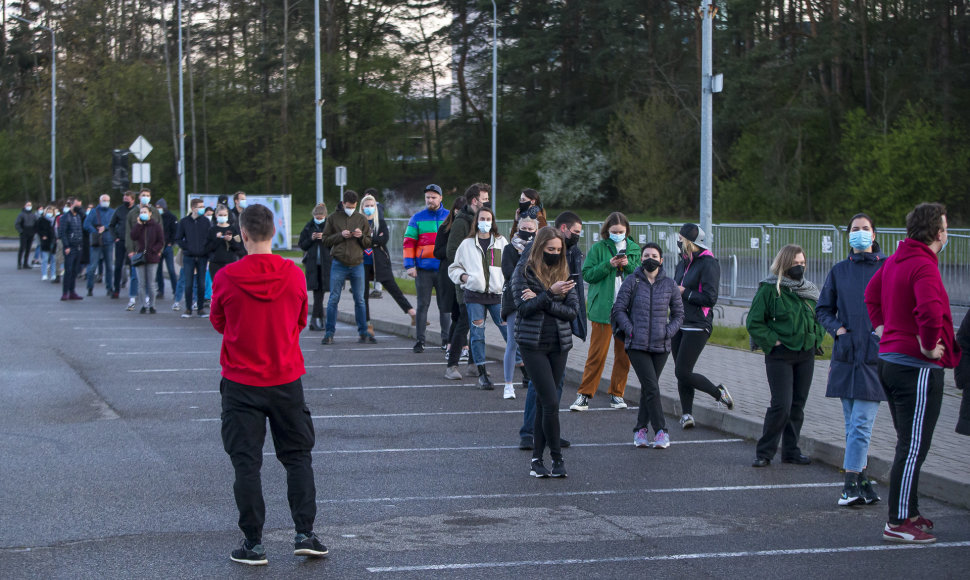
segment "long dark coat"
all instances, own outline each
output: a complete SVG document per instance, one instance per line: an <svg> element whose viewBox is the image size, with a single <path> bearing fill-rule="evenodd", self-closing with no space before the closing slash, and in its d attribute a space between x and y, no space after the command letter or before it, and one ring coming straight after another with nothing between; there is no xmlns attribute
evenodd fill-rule
<svg viewBox="0 0 970 580"><path fill-rule="evenodd" d="M373 223L370 219L369 222L372 227L372 239L373 259L374 277L375 281L382 281L394 278L392 262L387 247L390 237L387 223L384 218L383 211L378 207L379 226L375 232L373 228Z"/></svg>
<svg viewBox="0 0 970 580"><path fill-rule="evenodd" d="M330 273L332 260L329 248L325 246L322 239L312 240L312 233L322 233L326 224L326 220L318 226L312 218L301 232L298 245L304 252L303 263L305 267L305 274L308 291L320 290L329 291L330 285Z"/></svg>

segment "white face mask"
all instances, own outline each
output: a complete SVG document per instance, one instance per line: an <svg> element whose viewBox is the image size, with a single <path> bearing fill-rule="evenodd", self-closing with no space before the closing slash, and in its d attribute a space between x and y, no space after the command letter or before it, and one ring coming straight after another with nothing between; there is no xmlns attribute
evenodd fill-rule
<svg viewBox="0 0 970 580"><path fill-rule="evenodd" d="M105 209L109 208L110 204L110 202L106 201L101 201L99 205L100 205L101 208L105 208Z"/></svg>
<svg viewBox="0 0 970 580"><path fill-rule="evenodd" d="M355 208L346 208L345 206L344 210L347 216L352 216L355 210Z"/></svg>
<svg viewBox="0 0 970 580"><path fill-rule="evenodd" d="M490 233L492 226L492 222L488 221L478 221L478 227L479 231L483 233Z"/></svg>

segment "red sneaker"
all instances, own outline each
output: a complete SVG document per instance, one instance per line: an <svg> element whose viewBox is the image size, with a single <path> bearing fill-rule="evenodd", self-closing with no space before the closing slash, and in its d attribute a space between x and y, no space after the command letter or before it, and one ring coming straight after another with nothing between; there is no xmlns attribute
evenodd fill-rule
<svg viewBox="0 0 970 580"><path fill-rule="evenodd" d="M83 300L83 298L79 295L73 292L69 294L69 299L72 300Z"/></svg>
<svg viewBox="0 0 970 580"><path fill-rule="evenodd" d="M936 538L915 525L910 521L906 521L898 525L893 525L887 522L883 534L883 540L892 542L924 544L936 542Z"/></svg>
<svg viewBox="0 0 970 580"><path fill-rule="evenodd" d="M65 301L69 300L69 295L64 293L60 299L61 301Z"/></svg>
<svg viewBox="0 0 970 580"><path fill-rule="evenodd" d="M934 525L932 521L920 515L914 520L909 521L915 526L926 532L930 531L934 529Z"/></svg>

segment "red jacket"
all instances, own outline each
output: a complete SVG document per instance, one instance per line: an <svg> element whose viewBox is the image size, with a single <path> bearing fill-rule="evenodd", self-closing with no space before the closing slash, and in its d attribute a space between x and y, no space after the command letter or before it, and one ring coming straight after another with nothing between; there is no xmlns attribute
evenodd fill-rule
<svg viewBox="0 0 970 580"><path fill-rule="evenodd" d="M223 337L220 359L223 378L249 386L275 386L293 382L305 373L304 361L299 342L299 334L305 326L308 309L306 285L302 271L291 261L268 253L247 256L221 269L213 281L210 315L211 324Z"/></svg>
<svg viewBox="0 0 970 580"><path fill-rule="evenodd" d="M873 327L884 326L879 349L880 353L899 353L937 364L945 368L953 368L959 363L961 352L955 340L948 296L939 271L937 256L927 244L908 238L899 244L897 250L872 278L865 291L865 301ZM922 355L917 335L926 349L932 349L941 339L945 349L941 360L934 361Z"/></svg>

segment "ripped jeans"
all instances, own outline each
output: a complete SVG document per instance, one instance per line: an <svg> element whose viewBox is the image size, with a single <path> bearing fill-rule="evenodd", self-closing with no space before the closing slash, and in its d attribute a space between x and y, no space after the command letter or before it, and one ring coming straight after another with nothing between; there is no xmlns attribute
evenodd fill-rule
<svg viewBox="0 0 970 580"><path fill-rule="evenodd" d="M493 321L499 329L504 339L508 341L507 327L500 315L501 309L501 304L488 304L466 303L471 332L470 333L470 351L473 364L480 365L485 363L485 335L486 313L490 315Z"/></svg>

